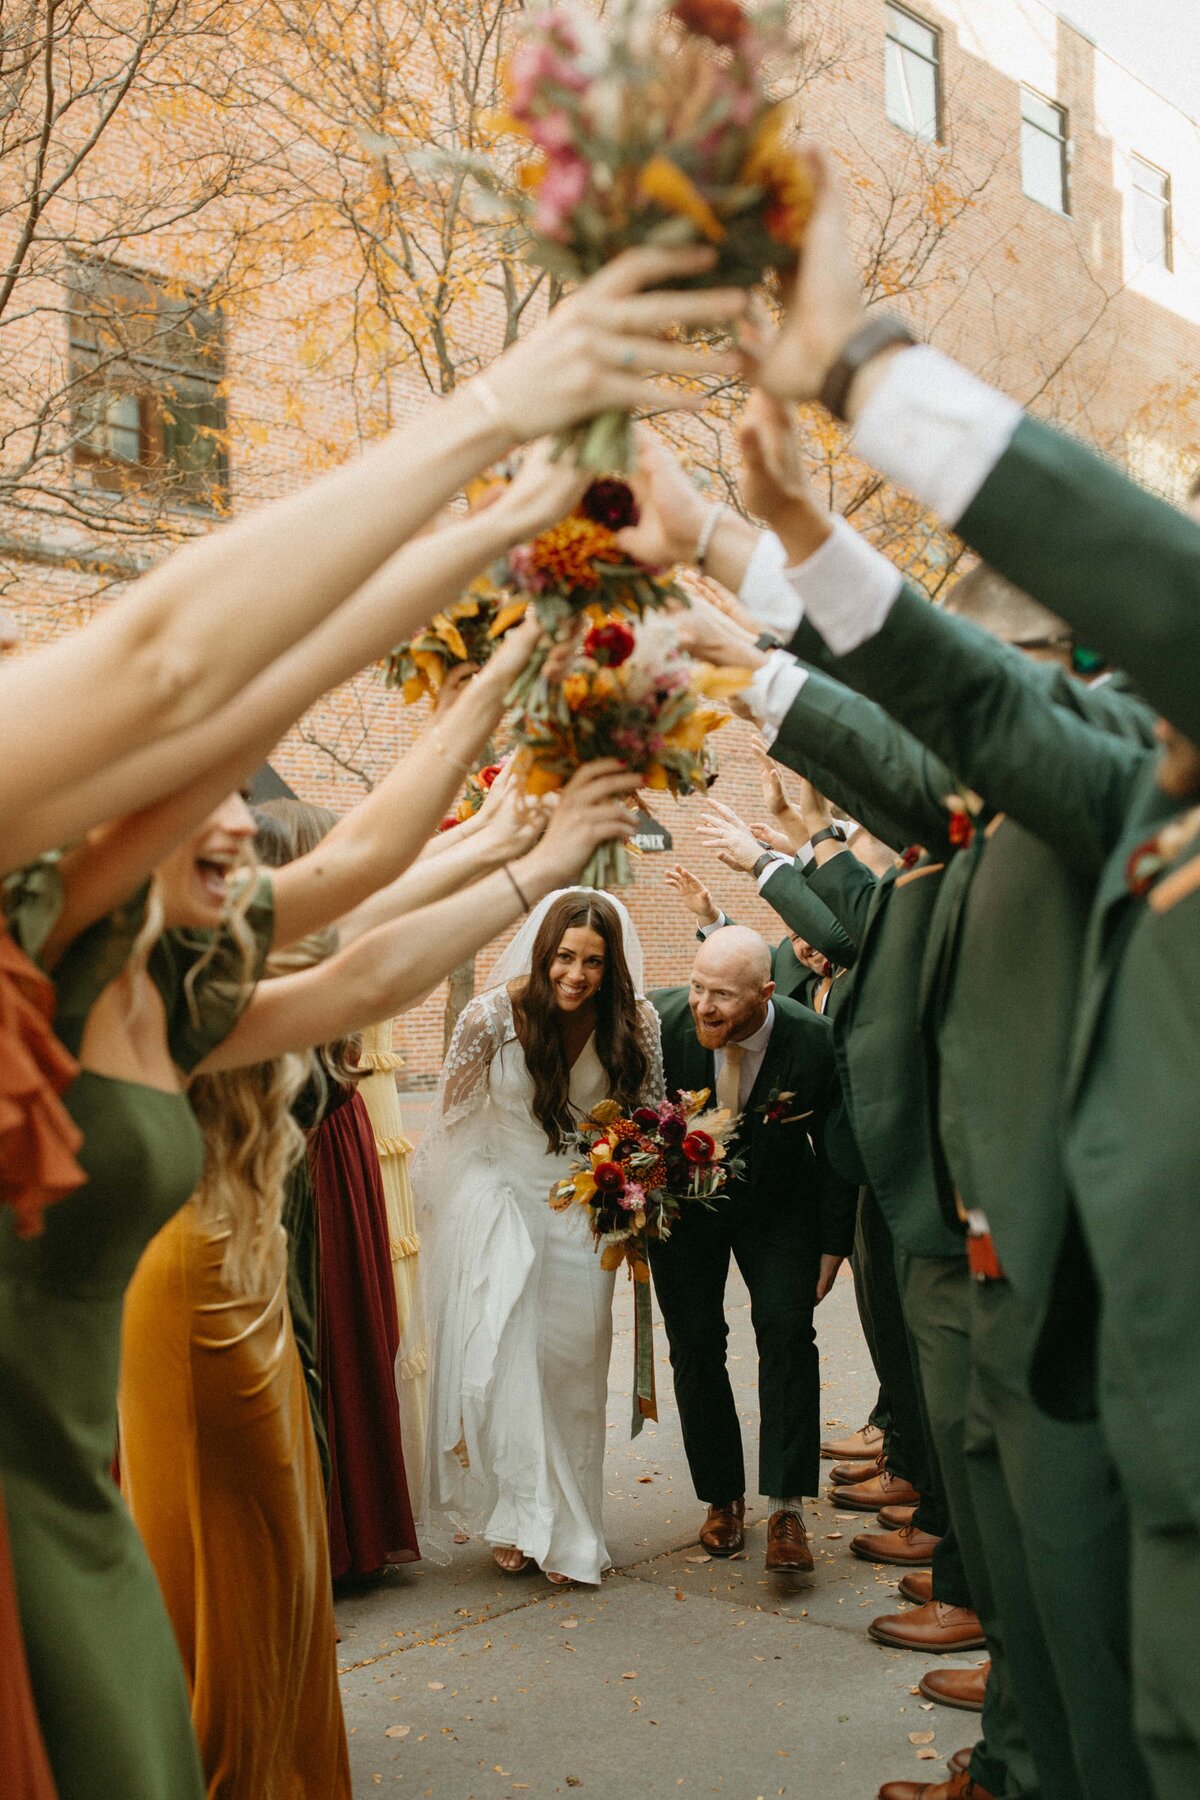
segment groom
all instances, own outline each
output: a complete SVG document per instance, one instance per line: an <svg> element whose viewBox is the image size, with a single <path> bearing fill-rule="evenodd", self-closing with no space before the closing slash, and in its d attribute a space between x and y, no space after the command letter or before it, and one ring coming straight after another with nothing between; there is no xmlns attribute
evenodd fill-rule
<svg viewBox="0 0 1200 1800"><path fill-rule="evenodd" d="M699 1205L686 1211L667 1241L650 1244L650 1264L668 1339L686 1453L697 1494L709 1507L699 1542L713 1556L731 1556L744 1546L745 1478L741 1434L726 1365L725 1287L732 1254L749 1290L759 1357L760 1489L769 1499L766 1570L783 1573L810 1572L814 1565L801 1515L803 1496L819 1493L819 1370L812 1315L852 1245L856 1191L835 1174L823 1151L824 1124L839 1095L829 1022L775 993L769 948L755 931L731 924L705 940L697 952L688 986L651 994L660 1017L667 1092L707 1088L742 1120L728 1148L744 1158L744 1179L732 1181L709 1212Z"/></svg>

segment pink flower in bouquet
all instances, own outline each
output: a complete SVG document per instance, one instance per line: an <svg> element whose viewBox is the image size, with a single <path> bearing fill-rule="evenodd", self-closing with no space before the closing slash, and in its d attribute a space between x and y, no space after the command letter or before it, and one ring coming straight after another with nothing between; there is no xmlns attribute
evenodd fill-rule
<svg viewBox="0 0 1200 1800"><path fill-rule="evenodd" d="M626 1188L619 1198L619 1203L624 1210L634 1212L641 1210L645 1204L645 1191L641 1184L636 1182L627 1183Z"/></svg>
<svg viewBox="0 0 1200 1800"><path fill-rule="evenodd" d="M574 132L568 115L560 108L531 118L526 128L530 139L549 156L554 157L571 150L574 143Z"/></svg>
<svg viewBox="0 0 1200 1800"><path fill-rule="evenodd" d="M567 238L570 215L586 194L590 178L588 164L571 152L555 157L549 164L537 192L537 203L533 222L534 228L549 238L563 240Z"/></svg>
<svg viewBox="0 0 1200 1800"><path fill-rule="evenodd" d="M578 44L569 24L563 17L551 15L544 23L545 35L522 43L515 49L507 65L508 100L511 111L518 117L530 113L544 86L550 84L576 92L584 92L588 84L584 74L566 58L577 54Z"/></svg>
<svg viewBox="0 0 1200 1800"><path fill-rule="evenodd" d="M539 567L530 545L519 545L510 551L507 559L510 571L524 592L535 595L545 592L551 584L550 576Z"/></svg>
<svg viewBox="0 0 1200 1800"><path fill-rule="evenodd" d="M714 1138L707 1132L697 1130L686 1134L681 1145L682 1154L693 1164L702 1166L712 1161L715 1153L716 1146Z"/></svg>

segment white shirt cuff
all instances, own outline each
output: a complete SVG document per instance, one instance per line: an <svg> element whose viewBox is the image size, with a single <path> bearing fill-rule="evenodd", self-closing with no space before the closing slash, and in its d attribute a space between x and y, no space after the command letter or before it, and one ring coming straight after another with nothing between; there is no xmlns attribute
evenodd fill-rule
<svg viewBox="0 0 1200 1800"><path fill-rule="evenodd" d="M807 869L813 862L815 855L811 842L805 842L796 853L795 863L802 869Z"/></svg>
<svg viewBox="0 0 1200 1800"><path fill-rule="evenodd" d="M749 684L740 694L752 713L765 743L771 745L810 672L785 651L777 650L756 670Z"/></svg>
<svg viewBox="0 0 1200 1800"><path fill-rule="evenodd" d="M786 641L793 636L801 621L802 611L795 592L786 578L786 553L780 539L772 532L762 532L757 540L737 595L740 604L765 628Z"/></svg>
<svg viewBox="0 0 1200 1800"><path fill-rule="evenodd" d="M723 912L719 912L716 920L709 924L698 926L698 932L701 937L707 939L711 934L727 925L727 917Z"/></svg>
<svg viewBox="0 0 1200 1800"><path fill-rule="evenodd" d="M790 867L793 859L780 853L769 863L765 867L757 878L757 887L761 893L767 881L782 867Z"/></svg>
<svg viewBox="0 0 1200 1800"><path fill-rule="evenodd" d="M902 576L892 563L876 550L841 517L834 517L832 533L809 558L787 571L787 579L798 594L804 611L835 655L845 655L876 634L882 626L902 586Z"/></svg>
<svg viewBox="0 0 1200 1800"><path fill-rule="evenodd" d="M857 454L951 525L957 523L1002 456L1024 414L1018 404L931 347L919 345L894 358L864 408L854 431L853 447Z"/></svg>

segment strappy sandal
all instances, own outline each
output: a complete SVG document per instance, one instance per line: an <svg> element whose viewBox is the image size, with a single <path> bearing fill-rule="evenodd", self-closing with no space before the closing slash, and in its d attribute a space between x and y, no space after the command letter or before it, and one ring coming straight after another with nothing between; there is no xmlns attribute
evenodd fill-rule
<svg viewBox="0 0 1200 1800"><path fill-rule="evenodd" d="M555 1572L547 1571L543 1571L548 1579L553 1585L557 1586L574 1585L574 1578Z"/></svg>
<svg viewBox="0 0 1200 1800"><path fill-rule="evenodd" d="M503 1573L516 1575L522 1573L529 1568L531 1559L517 1550L515 1546L493 1546L491 1552L493 1560ZM502 1556L514 1554L520 1558L519 1562L507 1563L501 1560Z"/></svg>

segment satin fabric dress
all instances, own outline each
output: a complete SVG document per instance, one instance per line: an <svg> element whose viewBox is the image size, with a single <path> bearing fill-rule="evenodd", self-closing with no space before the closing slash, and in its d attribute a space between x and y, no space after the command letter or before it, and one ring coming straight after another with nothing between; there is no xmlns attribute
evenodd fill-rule
<svg viewBox="0 0 1200 1800"><path fill-rule="evenodd" d="M420 1555L410 1502L394 1380L398 1330L387 1218L373 1131L362 1097L350 1087L334 1090L310 1139L308 1159L317 1209L319 1302L318 1335L322 1403L331 1460L328 1513L331 1564L334 1578L372 1574L387 1564L414 1560Z"/></svg>
<svg viewBox="0 0 1200 1800"><path fill-rule="evenodd" d="M442 1554L456 1526L494 1546L516 1546L544 1569L595 1585L610 1565L602 1520L607 1391L615 1275L602 1270L586 1218L578 1207L553 1211L548 1196L572 1158L548 1151L545 1131L532 1115L533 1087L506 991L478 997L463 1012L447 1064L454 1116L437 1148L440 1170L419 1164L415 1182L424 1242L431 1364L428 1440L420 1526L427 1550ZM606 1097L609 1083L591 1037L570 1072L571 1111L581 1117ZM657 1017L645 1006L640 1020L651 1073L644 1099L652 1103L663 1096Z"/></svg>
<svg viewBox="0 0 1200 1800"><path fill-rule="evenodd" d="M263 1293L251 1295L232 1289L221 1270L228 1236L201 1230L195 1206L189 1204L157 1235L143 1256L125 1302L121 1395L122 1483L160 1582L183 1657L209 1800L349 1800L351 1787L336 1668L335 1634L321 1470L286 1294L286 1245L280 1228Z"/></svg>
<svg viewBox="0 0 1200 1800"><path fill-rule="evenodd" d="M42 1235L20 1239L9 1215L0 1219L0 1460L22 1625L35 1701L61 1800L203 1800L204 1785L179 1651L152 1567L110 1473L116 1444L121 1315L126 1289L145 1246L194 1190L202 1164L202 1138L185 1095L84 1070L65 1093L65 1105L84 1136L79 1160L88 1181L48 1210ZM153 947L147 968L163 1000L172 1058L187 1071L228 1033L245 999L244 973L256 979L270 938L270 889L267 883L248 914L260 951L254 967L245 971L241 949L222 933L168 934ZM125 965L145 913L146 890L73 941L55 970L56 1034L77 1054L90 1006ZM10 924L31 954L38 952L61 901L52 866L39 865L5 892Z"/></svg>
<svg viewBox="0 0 1200 1800"><path fill-rule="evenodd" d="M51 1033L54 988L0 929L0 1209L11 1208L15 1229L28 1236L41 1229L43 1208L82 1184L85 1178L75 1159L81 1137L58 1097L77 1072L77 1065ZM9 1800L55 1800L55 1787L33 1700L10 1558L6 1518L0 1493L0 1770Z"/></svg>

